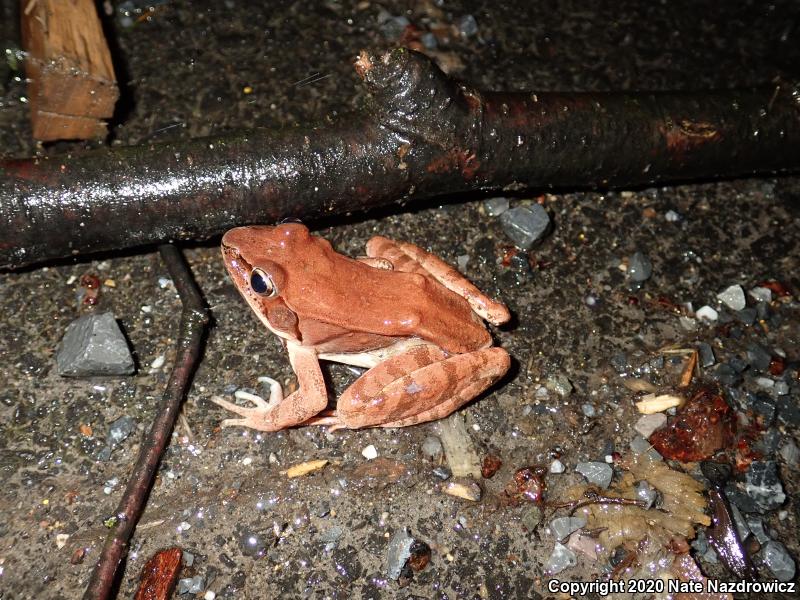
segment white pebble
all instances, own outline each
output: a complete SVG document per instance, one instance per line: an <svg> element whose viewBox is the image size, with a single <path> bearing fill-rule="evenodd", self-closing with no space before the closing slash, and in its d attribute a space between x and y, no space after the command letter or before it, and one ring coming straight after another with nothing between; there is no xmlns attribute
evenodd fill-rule
<svg viewBox="0 0 800 600"><path fill-rule="evenodd" d="M144 305L142 306L141 307L141 312L148 314L152 312L152 307L149 305Z"/></svg>
<svg viewBox="0 0 800 600"><path fill-rule="evenodd" d="M152 369L159 369L164 366L166 360L166 356L162 354L152 361L151 366Z"/></svg>
<svg viewBox="0 0 800 600"><path fill-rule="evenodd" d="M772 292L769 288L761 287L755 287L749 291L750 296L758 302L763 302L770 303L772 300Z"/></svg>
<svg viewBox="0 0 800 600"><path fill-rule="evenodd" d="M559 474L565 472L565 467L563 463L559 460L555 458L550 465L549 469L550 473L555 474Z"/></svg>
<svg viewBox="0 0 800 600"><path fill-rule="evenodd" d="M253 459L250 457L246 457L242 460L242 464L246 466L250 465L251 464Z"/></svg>
<svg viewBox="0 0 800 600"><path fill-rule="evenodd" d="M704 305L704 306L697 310L695 314L696 318L703 320L712 322L718 320L718 312L714 309L708 305Z"/></svg>
<svg viewBox="0 0 800 600"><path fill-rule="evenodd" d="M746 306L746 300L744 291L740 285L734 284L717 294L717 297L720 301L731 309L737 311L743 310Z"/></svg>
<svg viewBox="0 0 800 600"><path fill-rule="evenodd" d="M370 460L377 458L378 452L374 445L370 444L361 451L362 455L365 459Z"/></svg>
<svg viewBox="0 0 800 600"><path fill-rule="evenodd" d="M209 590L205 592L204 597L203 595L204 600L215 600L216 594L216 593L210 590Z"/></svg>

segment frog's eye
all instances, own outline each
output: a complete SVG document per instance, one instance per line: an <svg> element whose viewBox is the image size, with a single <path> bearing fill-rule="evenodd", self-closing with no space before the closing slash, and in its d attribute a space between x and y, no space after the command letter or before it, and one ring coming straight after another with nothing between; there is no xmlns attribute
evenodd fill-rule
<svg viewBox="0 0 800 600"><path fill-rule="evenodd" d="M251 272L250 281L250 287L255 293L262 296L269 297L277 295L278 290L273 281L272 277L261 269L256 268Z"/></svg>

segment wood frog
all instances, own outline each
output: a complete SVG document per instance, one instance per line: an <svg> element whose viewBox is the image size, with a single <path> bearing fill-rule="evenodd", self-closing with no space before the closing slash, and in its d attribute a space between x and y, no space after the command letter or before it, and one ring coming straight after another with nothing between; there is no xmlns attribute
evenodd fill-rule
<svg viewBox="0 0 800 600"><path fill-rule="evenodd" d="M481 319L500 325L510 319L506 306L487 297L450 265L415 245L376 236L367 241L366 256L354 259L335 252L328 240L312 235L302 223L288 223L275 226L251 226L232 229L222 239L222 256L233 283L264 325L283 340L298 381L298 389L284 398L280 384L272 379L270 399L253 398L254 407L244 407L215 397L213 401L243 418L223 420L222 426L243 426L264 431L274 431L298 425L327 425L334 428L401 427L445 417L484 391L506 373L511 362L508 353L492 344L492 339ZM328 399L319 359L369 368L339 397L335 411L325 411Z"/></svg>

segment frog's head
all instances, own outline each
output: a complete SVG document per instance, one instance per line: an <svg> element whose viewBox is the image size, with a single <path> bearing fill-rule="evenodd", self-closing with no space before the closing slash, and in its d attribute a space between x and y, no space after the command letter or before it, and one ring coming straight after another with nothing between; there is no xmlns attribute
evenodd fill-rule
<svg viewBox="0 0 800 600"><path fill-rule="evenodd" d="M226 232L222 239L221 248L224 262L235 286L262 322L275 334L285 339L299 340L298 317L287 305L288 280L294 258L301 256L311 237L307 228L300 223L288 223L277 226L255 226L239 227Z"/></svg>

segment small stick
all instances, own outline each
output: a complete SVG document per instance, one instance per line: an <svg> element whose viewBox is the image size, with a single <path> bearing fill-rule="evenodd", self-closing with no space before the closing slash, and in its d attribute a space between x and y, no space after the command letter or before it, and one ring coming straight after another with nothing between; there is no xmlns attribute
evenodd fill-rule
<svg viewBox="0 0 800 600"><path fill-rule="evenodd" d="M109 598L113 590L118 568L127 553L130 539L142 513L163 453L169 442L182 402L202 353L204 337L210 317L201 294L181 253L174 245L161 245L159 251L169 271L182 303L180 333L177 343L177 353L174 366L153 425L142 445L138 459L116 511L113 525L94 570L84 596L84 600L99 600Z"/></svg>

